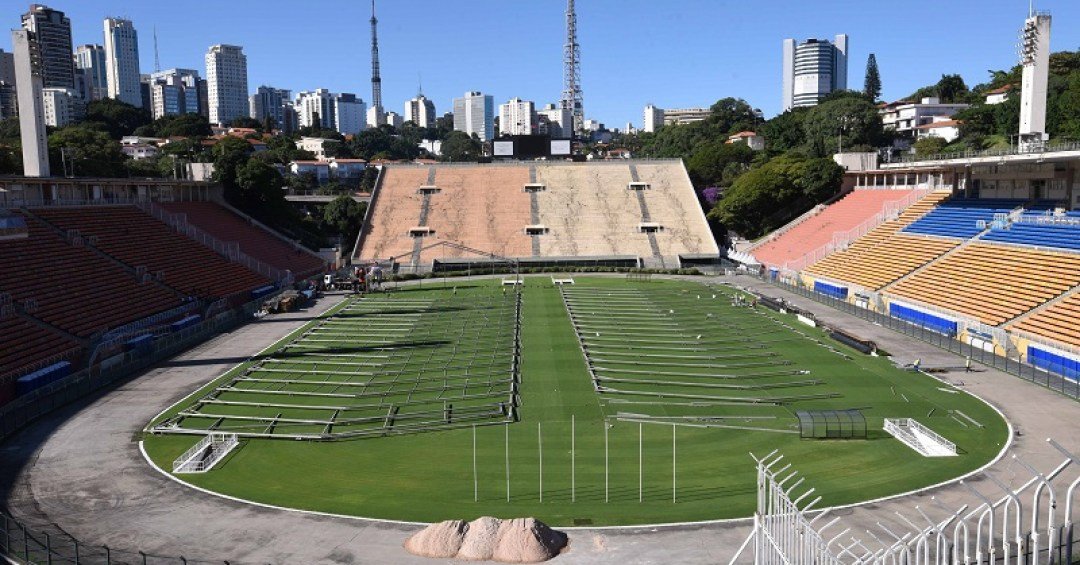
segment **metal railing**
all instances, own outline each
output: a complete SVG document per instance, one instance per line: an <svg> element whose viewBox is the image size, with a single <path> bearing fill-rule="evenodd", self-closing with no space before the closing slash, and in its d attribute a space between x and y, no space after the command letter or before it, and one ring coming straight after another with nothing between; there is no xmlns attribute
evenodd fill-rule
<svg viewBox="0 0 1080 565"><path fill-rule="evenodd" d="M910 441L918 445L910 445L923 455L932 456L935 455L923 445L919 435L924 435L954 456L956 452L956 445L912 418L884 418L884 430L900 440L899 436L910 436Z"/></svg>
<svg viewBox="0 0 1080 565"><path fill-rule="evenodd" d="M1037 145L1011 145L1007 148L992 149L975 151L971 150L952 152L945 152L926 155L904 154L898 159L884 164L944 161L958 159L967 159L985 157L999 157L1038 154L1068 151L1080 151L1080 142L1074 141L1060 141Z"/></svg>
<svg viewBox="0 0 1080 565"><path fill-rule="evenodd" d="M1064 376L1059 372L1036 367L1025 361L1022 351L1015 357L1003 356L938 332L851 303L824 295L807 288L791 284L781 280L768 280L771 284L790 292L829 306L839 310L933 345L964 357L970 357L973 361L989 366L1060 393L1073 399L1080 400L1080 382ZM1065 349L1058 345L1052 345L1056 348Z"/></svg>

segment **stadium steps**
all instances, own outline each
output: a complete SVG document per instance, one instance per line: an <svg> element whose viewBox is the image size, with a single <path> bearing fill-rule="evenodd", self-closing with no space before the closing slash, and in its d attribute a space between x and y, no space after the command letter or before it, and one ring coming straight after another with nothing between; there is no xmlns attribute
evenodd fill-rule
<svg viewBox="0 0 1080 565"><path fill-rule="evenodd" d="M109 261L128 272L138 281L136 267L125 262L101 249L96 245L85 243L83 247L93 252L105 260ZM54 230L61 238L68 239L68 230L51 222L48 217L44 217L40 214L35 214L33 209L23 209L24 213L33 217ZM176 295L184 298L185 294L179 290L168 285L161 281L153 279L147 284L153 284ZM94 234L82 234L80 231L80 234L84 239Z"/></svg>
<svg viewBox="0 0 1080 565"><path fill-rule="evenodd" d="M939 261L944 260L971 245L977 242L977 240L969 239L926 262L904 275L881 288L881 292L888 292L897 286L928 269ZM927 239L940 239L933 236L927 236Z"/></svg>
<svg viewBox="0 0 1080 565"><path fill-rule="evenodd" d="M909 418L892 419L886 417L884 427L885 431L920 454L927 457L943 457L956 455L955 445L940 436L914 420Z"/></svg>
<svg viewBox="0 0 1080 565"><path fill-rule="evenodd" d="M809 219L819 214L828 207L824 204L818 204L806 212L784 225L770 233L763 236L740 251L752 254L754 250L780 237L788 231Z"/></svg>
<svg viewBox="0 0 1080 565"><path fill-rule="evenodd" d="M0 317L0 335L4 336L4 347L0 349L0 377L10 376L15 377L28 372L46 360L74 360L84 349L86 341L61 329L21 313Z"/></svg>
<svg viewBox="0 0 1080 565"><path fill-rule="evenodd" d="M1009 322L1008 329L1017 330L1045 338L1058 341L1073 347L1080 347L1080 326L1077 322L1080 318L1080 284L1067 293Z"/></svg>

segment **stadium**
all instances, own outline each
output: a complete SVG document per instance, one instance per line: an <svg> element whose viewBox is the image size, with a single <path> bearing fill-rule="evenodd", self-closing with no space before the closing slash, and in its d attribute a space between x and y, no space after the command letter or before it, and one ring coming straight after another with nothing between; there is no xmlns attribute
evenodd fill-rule
<svg viewBox="0 0 1080 565"><path fill-rule="evenodd" d="M470 534L497 517L496 544L542 543L538 520L569 541L507 562L606 563L792 563L807 564L1076 563L1080 552L1076 522L1080 463L1080 146L1050 142L1030 121L1046 107L1027 96L1016 146L967 154L912 155L881 163L876 152L836 154L836 191L764 237L731 246L706 213L684 159L507 159L494 162L379 162L355 242L344 257L312 251L295 234L244 211L225 181L0 175L0 559L12 563L194 564L463 562ZM1031 13L1027 26L1049 26L1048 15ZM1048 65L1030 52L1025 66Z"/></svg>

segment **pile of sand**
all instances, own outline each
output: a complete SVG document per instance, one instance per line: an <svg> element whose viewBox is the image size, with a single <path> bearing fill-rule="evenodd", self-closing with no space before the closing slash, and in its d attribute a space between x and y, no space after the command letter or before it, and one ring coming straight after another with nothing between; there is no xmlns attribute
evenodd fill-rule
<svg viewBox="0 0 1080 565"><path fill-rule="evenodd" d="M460 559L477 561L492 560L508 563L535 563L545 561L558 555L568 543L566 535L550 528L545 524L533 518L523 518L504 520L491 517L482 517L468 523L458 520L445 521L431 525L409 538L404 545L406 550L416 555L439 558L456 557Z"/></svg>

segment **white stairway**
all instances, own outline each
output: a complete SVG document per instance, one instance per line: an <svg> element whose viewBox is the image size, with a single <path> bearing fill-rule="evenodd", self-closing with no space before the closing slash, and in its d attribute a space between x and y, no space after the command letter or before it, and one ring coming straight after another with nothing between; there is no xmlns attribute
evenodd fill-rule
<svg viewBox="0 0 1080 565"><path fill-rule="evenodd" d="M229 453L239 445L237 434L230 434L214 432L206 436L173 462L173 473L201 473L209 471Z"/></svg>
<svg viewBox="0 0 1080 565"><path fill-rule="evenodd" d="M953 456L957 455L955 445L915 420L908 418L891 419L887 417L884 422L884 430L922 455L928 457L934 457Z"/></svg>

